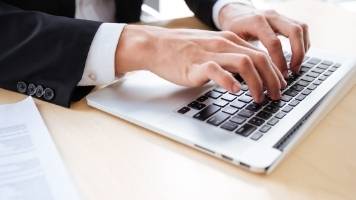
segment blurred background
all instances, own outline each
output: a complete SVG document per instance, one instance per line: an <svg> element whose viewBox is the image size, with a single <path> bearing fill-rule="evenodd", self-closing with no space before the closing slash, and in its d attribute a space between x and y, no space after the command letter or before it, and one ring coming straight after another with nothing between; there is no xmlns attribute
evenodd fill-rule
<svg viewBox="0 0 356 200"><path fill-rule="evenodd" d="M160 20L170 19L174 18L191 16L193 15L188 8L183 0L145 0L145 4L142 9L143 9L144 13L142 17L142 20L147 22L151 21ZM322 1L327 2L336 6L339 6L352 11L356 12L356 0L319 0ZM293 1L291 0L252 0L253 4L257 7L261 8L265 8L272 7L276 3L289 1Z"/></svg>

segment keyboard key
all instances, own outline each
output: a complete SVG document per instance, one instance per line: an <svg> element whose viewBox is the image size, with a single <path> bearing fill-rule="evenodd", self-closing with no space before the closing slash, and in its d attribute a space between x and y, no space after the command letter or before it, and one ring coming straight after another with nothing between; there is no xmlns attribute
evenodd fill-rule
<svg viewBox="0 0 356 200"><path fill-rule="evenodd" d="M220 107L224 107L229 103L227 101L223 100L218 100L213 103L213 104Z"/></svg>
<svg viewBox="0 0 356 200"><path fill-rule="evenodd" d="M317 85L313 84L312 84L308 86L307 89L312 90L316 89L317 87Z"/></svg>
<svg viewBox="0 0 356 200"><path fill-rule="evenodd" d="M314 67L316 65L312 64L311 64L307 62L308 63L305 63L301 65L301 69L310 69Z"/></svg>
<svg viewBox="0 0 356 200"><path fill-rule="evenodd" d="M303 90L305 88L303 86L296 84L295 84L290 87L290 88L296 91L298 91L298 92Z"/></svg>
<svg viewBox="0 0 356 200"><path fill-rule="evenodd" d="M300 101L299 101L295 99L296 100L291 101L288 105L293 106L294 107L300 103Z"/></svg>
<svg viewBox="0 0 356 200"><path fill-rule="evenodd" d="M301 94L297 96L296 99L297 100L301 101L305 99L306 95L302 94Z"/></svg>
<svg viewBox="0 0 356 200"><path fill-rule="evenodd" d="M314 57L310 59L306 62L308 63L316 65L317 64L321 62L321 60L317 58L314 58Z"/></svg>
<svg viewBox="0 0 356 200"><path fill-rule="evenodd" d="M299 80L297 83L297 84L305 87L309 85L309 82L303 80Z"/></svg>
<svg viewBox="0 0 356 200"><path fill-rule="evenodd" d="M236 114L239 110L239 109L229 106L225 108L222 110L222 111L228 114L232 115Z"/></svg>
<svg viewBox="0 0 356 200"><path fill-rule="evenodd" d="M214 114L221 109L220 108L220 107L214 105L210 105L206 107L202 110L193 116L193 118L203 121L205 120Z"/></svg>
<svg viewBox="0 0 356 200"><path fill-rule="evenodd" d="M337 70L337 67L334 66L330 68L329 71L334 72Z"/></svg>
<svg viewBox="0 0 356 200"><path fill-rule="evenodd" d="M206 97L207 96L211 98L216 99L222 96L222 93L217 92L213 91L209 91L211 92L206 93Z"/></svg>
<svg viewBox="0 0 356 200"><path fill-rule="evenodd" d="M241 109L247 104L240 101L235 101L230 104L230 105L236 108Z"/></svg>
<svg viewBox="0 0 356 200"><path fill-rule="evenodd" d="M257 129L255 126L248 124L244 124L244 125L237 129L235 133L236 133L242 136L247 137L253 132Z"/></svg>
<svg viewBox="0 0 356 200"><path fill-rule="evenodd" d="M256 116L265 120L269 119L272 115L273 114L263 111L262 111L258 113L257 114Z"/></svg>
<svg viewBox="0 0 356 200"><path fill-rule="evenodd" d="M322 75L327 76L329 76L333 73L331 71L327 71Z"/></svg>
<svg viewBox="0 0 356 200"><path fill-rule="evenodd" d="M273 113L278 112L278 111L280 107L273 105L274 104L270 104L266 106L263 110L263 111Z"/></svg>
<svg viewBox="0 0 356 200"><path fill-rule="evenodd" d="M281 119L287 114L284 112L280 112L276 114L275 117L275 118L280 119Z"/></svg>
<svg viewBox="0 0 356 200"><path fill-rule="evenodd" d="M288 102L293 98L290 96L286 95L282 95L281 100L287 102Z"/></svg>
<svg viewBox="0 0 356 200"><path fill-rule="evenodd" d="M216 126L220 125L222 123L230 117L231 116L227 114L222 112L220 112L216 114L210 118L207 122L208 123L213 125Z"/></svg>
<svg viewBox="0 0 356 200"><path fill-rule="evenodd" d="M329 76L321 75L318 79L322 81L325 81L328 77Z"/></svg>
<svg viewBox="0 0 356 200"><path fill-rule="evenodd" d="M322 82L323 81L317 80L316 80L312 83L315 85L320 85Z"/></svg>
<svg viewBox="0 0 356 200"><path fill-rule="evenodd" d="M289 76L287 80L286 80L288 85L290 85L295 82L298 78L300 76L296 75L292 75L294 74L290 75Z"/></svg>
<svg viewBox="0 0 356 200"><path fill-rule="evenodd" d="M189 110L190 112L190 108L188 107L184 107L182 108L177 111L177 112L181 114L184 114L188 112Z"/></svg>
<svg viewBox="0 0 356 200"><path fill-rule="evenodd" d="M304 63L306 61L310 58L307 56L305 56L303 60Z"/></svg>
<svg viewBox="0 0 356 200"><path fill-rule="evenodd" d="M341 67L341 64L340 63L337 63L333 66L337 68Z"/></svg>
<svg viewBox="0 0 356 200"><path fill-rule="evenodd" d="M311 72L310 72L306 74L306 76L316 78L320 75L319 73Z"/></svg>
<svg viewBox="0 0 356 200"><path fill-rule="evenodd" d="M293 97L297 95L298 95L298 91L294 90L291 88L289 89L288 90L283 93L285 94Z"/></svg>
<svg viewBox="0 0 356 200"><path fill-rule="evenodd" d="M304 95L309 95L312 91L313 90L306 89L301 93Z"/></svg>
<svg viewBox="0 0 356 200"><path fill-rule="evenodd" d="M252 97L247 96L243 96L238 99L238 100L242 102L247 103L251 102L253 99Z"/></svg>
<svg viewBox="0 0 356 200"><path fill-rule="evenodd" d="M275 105L273 106L283 107L286 103L287 102L281 101L272 101L271 104Z"/></svg>
<svg viewBox="0 0 356 200"><path fill-rule="evenodd" d="M235 122L233 123L241 124L245 122L246 120L246 118L239 116L235 116L231 118L230 121Z"/></svg>
<svg viewBox="0 0 356 200"><path fill-rule="evenodd" d="M248 123L258 126L262 125L265 121L262 119L255 117L254 117L248 121Z"/></svg>
<svg viewBox="0 0 356 200"><path fill-rule="evenodd" d="M222 99L230 102L236 99L237 97L234 95L227 93L229 94L224 94L222 97Z"/></svg>
<svg viewBox="0 0 356 200"><path fill-rule="evenodd" d="M273 118L266 123L268 124L272 126L273 126L279 122L280 121L276 118Z"/></svg>
<svg viewBox="0 0 356 200"><path fill-rule="evenodd" d="M314 81L314 78L309 76L305 76L300 80L308 81L306 82L310 82Z"/></svg>
<svg viewBox="0 0 356 200"><path fill-rule="evenodd" d="M250 97L252 97L251 93L252 92L248 91L244 94Z"/></svg>
<svg viewBox="0 0 356 200"><path fill-rule="evenodd" d="M256 112L262 108L263 107L259 104L252 102L254 103L249 104L246 108L248 110L252 110L250 111Z"/></svg>
<svg viewBox="0 0 356 200"><path fill-rule="evenodd" d="M282 109L283 112L287 112L287 113L291 111L293 108L294 107L288 105L286 106Z"/></svg>
<svg viewBox="0 0 356 200"><path fill-rule="evenodd" d="M200 97L195 101L202 102L203 102L209 98L206 96L202 96Z"/></svg>
<svg viewBox="0 0 356 200"><path fill-rule="evenodd" d="M263 133L264 133L268 132L271 128L272 127L268 125L264 125L258 130Z"/></svg>
<svg viewBox="0 0 356 200"><path fill-rule="evenodd" d="M246 91L248 90L248 86L245 84L241 84L241 90Z"/></svg>
<svg viewBox="0 0 356 200"><path fill-rule="evenodd" d="M238 124L231 121L229 121L225 122L222 126L220 126L221 128L226 130L231 131L235 130L239 125Z"/></svg>
<svg viewBox="0 0 356 200"><path fill-rule="evenodd" d="M324 69L316 68L312 70L312 72L319 73L320 74L324 72L325 70Z"/></svg>
<svg viewBox="0 0 356 200"><path fill-rule="evenodd" d="M317 66L317 68L325 70L329 68L329 66L321 64Z"/></svg>
<svg viewBox="0 0 356 200"><path fill-rule="evenodd" d="M333 62L332 61L324 60L321 64L329 66L333 65Z"/></svg>
<svg viewBox="0 0 356 200"><path fill-rule="evenodd" d="M254 112L253 112L249 110L244 109L244 110L241 111L237 114L243 117L249 118L254 115Z"/></svg>
<svg viewBox="0 0 356 200"><path fill-rule="evenodd" d="M245 91L241 90L236 93L228 93L236 96L241 96L244 92Z"/></svg>
<svg viewBox="0 0 356 200"><path fill-rule="evenodd" d="M213 89L213 91L218 92L224 94L228 91L227 90L221 87L216 87L218 88Z"/></svg>
<svg viewBox="0 0 356 200"><path fill-rule="evenodd" d="M260 139L263 135L263 133L259 132L254 133L251 137L251 139L256 141Z"/></svg>
<svg viewBox="0 0 356 200"><path fill-rule="evenodd" d="M198 110L199 110L203 109L206 105L202 103L196 102L198 101L195 101L191 102L189 105L188 103L188 107Z"/></svg>

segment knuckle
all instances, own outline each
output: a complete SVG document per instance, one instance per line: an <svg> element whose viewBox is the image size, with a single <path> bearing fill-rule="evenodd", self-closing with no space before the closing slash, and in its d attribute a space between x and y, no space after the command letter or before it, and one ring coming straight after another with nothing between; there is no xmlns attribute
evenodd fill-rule
<svg viewBox="0 0 356 200"><path fill-rule="evenodd" d="M235 39L236 35L236 34L230 31L221 31L221 35L225 38L231 40Z"/></svg>
<svg viewBox="0 0 356 200"><path fill-rule="evenodd" d="M261 23L265 23L266 21L266 19L264 15L262 14L256 14L254 17L256 22L260 24Z"/></svg>
<svg viewBox="0 0 356 200"><path fill-rule="evenodd" d="M302 27L298 25L295 25L291 27L291 29L292 33L298 36L301 36L303 32L303 31Z"/></svg>
<svg viewBox="0 0 356 200"><path fill-rule="evenodd" d="M266 53L258 52L256 52L255 57L256 57L256 61L260 63L267 63L268 61L268 57Z"/></svg>
<svg viewBox="0 0 356 200"><path fill-rule="evenodd" d="M279 15L278 12L277 12L273 9L267 9L266 11L265 9L265 14L269 16L275 16Z"/></svg>
<svg viewBox="0 0 356 200"><path fill-rule="evenodd" d="M217 37L213 39L212 43L215 48L222 47L226 46L227 44L227 40L225 38L221 37Z"/></svg>
<svg viewBox="0 0 356 200"><path fill-rule="evenodd" d="M241 57L238 61L239 68L239 72L243 74L247 73L250 69L252 65L252 61L251 60L248 56L245 55Z"/></svg>
<svg viewBox="0 0 356 200"><path fill-rule="evenodd" d="M301 23L300 25L304 30L308 30L309 28L308 24L304 23Z"/></svg>
<svg viewBox="0 0 356 200"><path fill-rule="evenodd" d="M211 74L213 74L217 72L218 70L218 66L216 62L212 61L208 61L205 66L206 73Z"/></svg>
<svg viewBox="0 0 356 200"><path fill-rule="evenodd" d="M282 45L281 42L277 36L274 36L270 38L267 43L268 43L268 46L273 49L281 48Z"/></svg>

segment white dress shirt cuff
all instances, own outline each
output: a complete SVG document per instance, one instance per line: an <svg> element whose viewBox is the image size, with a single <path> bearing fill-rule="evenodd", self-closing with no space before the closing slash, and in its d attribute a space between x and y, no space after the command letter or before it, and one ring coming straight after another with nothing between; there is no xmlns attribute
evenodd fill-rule
<svg viewBox="0 0 356 200"><path fill-rule="evenodd" d="M214 4L213 9L213 21L216 27L221 30L221 26L219 22L219 14L222 8L228 4L233 3L237 3L245 5L249 5L252 6L252 2L249 0L219 0Z"/></svg>
<svg viewBox="0 0 356 200"><path fill-rule="evenodd" d="M116 79L115 74L115 54L118 43L122 32L126 24L114 23L103 23L98 29L92 41L86 61L84 70L82 78L78 84L78 86L99 85L103 85L108 84L112 82Z"/></svg>

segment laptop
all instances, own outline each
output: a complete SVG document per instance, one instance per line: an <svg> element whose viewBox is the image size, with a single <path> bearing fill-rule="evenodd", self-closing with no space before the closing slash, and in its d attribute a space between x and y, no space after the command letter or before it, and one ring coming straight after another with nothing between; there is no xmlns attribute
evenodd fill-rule
<svg viewBox="0 0 356 200"><path fill-rule="evenodd" d="M253 172L260 173L270 173L280 162L310 131L352 87L356 72L354 68L356 64L355 59L332 54L322 50L311 49L305 58L301 67L301 75L289 77L287 88L282 91L283 96L280 101L272 101L268 99L261 104L254 103L247 86L242 82L241 92L231 93L213 83L210 83L198 88L187 88L173 84L147 71L142 71L131 73L113 84L92 93L87 97L88 105L153 131L166 137ZM290 61L291 54L285 52L286 61Z"/></svg>

